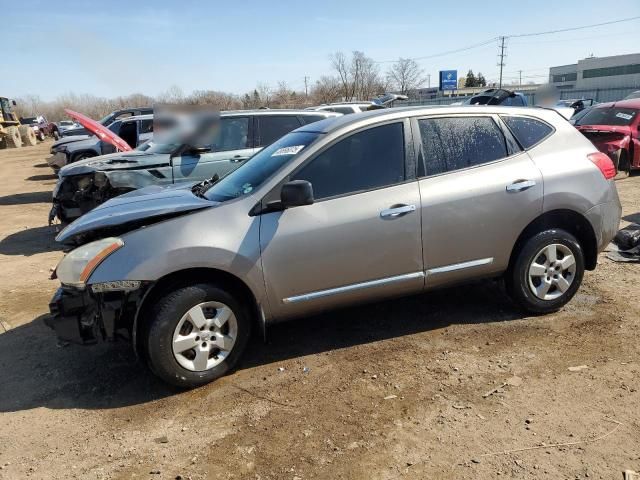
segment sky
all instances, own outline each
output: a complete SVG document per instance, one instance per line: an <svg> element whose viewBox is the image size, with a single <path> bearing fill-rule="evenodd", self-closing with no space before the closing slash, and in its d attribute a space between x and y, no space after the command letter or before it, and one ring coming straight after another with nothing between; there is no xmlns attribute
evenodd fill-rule
<svg viewBox="0 0 640 480"><path fill-rule="evenodd" d="M242 94L253 89L259 82L275 86L283 80L292 88L303 91L305 76L311 84L322 75L332 73L329 57L333 52L359 50L380 63L402 57L425 57L478 44L498 36L553 30L640 16L640 0L618 0L614 2L579 0L525 2L509 1L473 1L437 2L421 0L405 0L401 2L332 0L316 1L233 1L157 0L153 1L111 0L102 3L77 0L39 1L0 0L3 33L0 95L15 98L34 93L46 101L69 92L107 97L137 93L154 96L176 85L186 93L199 88ZM507 39L505 80L516 82L522 69L522 82L545 82L550 66L570 64L591 55L604 56L640 52L640 20L551 35ZM498 41L493 41L481 47L418 61L433 87L437 85L438 71L453 69L464 75L468 70L479 71L490 81L498 78ZM383 72L391 65L379 63Z"/></svg>

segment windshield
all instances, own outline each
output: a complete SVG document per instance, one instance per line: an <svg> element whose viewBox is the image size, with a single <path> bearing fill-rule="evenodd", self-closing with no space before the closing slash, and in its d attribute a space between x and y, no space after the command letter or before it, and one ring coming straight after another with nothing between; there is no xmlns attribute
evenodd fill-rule
<svg viewBox="0 0 640 480"><path fill-rule="evenodd" d="M587 114L586 114L576 122L576 125L600 125L623 126L630 125L637 114L638 110L627 108L621 108L610 107L606 108L594 108L589 110Z"/></svg>
<svg viewBox="0 0 640 480"><path fill-rule="evenodd" d="M24 117L20 119L20 123L24 125L29 125L33 123L37 123L37 121L36 117Z"/></svg>
<svg viewBox="0 0 640 480"><path fill-rule="evenodd" d="M225 177L208 189L205 195L209 200L223 202L249 194L265 182L273 174L319 137L320 133L300 132L293 132L286 135L274 143L259 152L243 165Z"/></svg>

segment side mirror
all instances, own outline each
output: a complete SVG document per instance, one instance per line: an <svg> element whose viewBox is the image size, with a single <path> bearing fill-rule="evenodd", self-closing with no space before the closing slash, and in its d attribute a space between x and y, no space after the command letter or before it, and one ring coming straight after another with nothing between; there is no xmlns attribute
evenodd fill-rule
<svg viewBox="0 0 640 480"><path fill-rule="evenodd" d="M314 200L312 184L305 180L294 180L284 184L281 190L280 201L282 209L293 207L313 204Z"/></svg>

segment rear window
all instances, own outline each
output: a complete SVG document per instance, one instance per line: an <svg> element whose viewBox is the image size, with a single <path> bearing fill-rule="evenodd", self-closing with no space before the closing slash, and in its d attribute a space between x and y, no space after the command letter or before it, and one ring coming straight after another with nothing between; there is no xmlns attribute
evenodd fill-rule
<svg viewBox="0 0 640 480"><path fill-rule="evenodd" d="M636 117L638 110L629 108L618 108L607 107L603 108L594 108L592 109L575 123L578 125L604 125L623 126L630 125Z"/></svg>
<svg viewBox="0 0 640 480"><path fill-rule="evenodd" d="M531 118L516 116L501 116L502 119L524 149L528 149L537 144L553 133L553 128L547 124L539 120Z"/></svg>
<svg viewBox="0 0 640 480"><path fill-rule="evenodd" d="M508 156L506 140L500 129L490 117L452 117L444 118L422 119L418 121L421 136L425 166L421 167L420 176L427 175L434 175L480 165L498 160Z"/></svg>

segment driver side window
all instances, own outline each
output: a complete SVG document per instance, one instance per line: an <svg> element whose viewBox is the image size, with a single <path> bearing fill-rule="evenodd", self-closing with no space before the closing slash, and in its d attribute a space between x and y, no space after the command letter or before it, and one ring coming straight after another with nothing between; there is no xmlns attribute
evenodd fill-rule
<svg viewBox="0 0 640 480"><path fill-rule="evenodd" d="M314 158L293 175L291 180L308 180L312 185L315 199L317 200L365 191L400 183L405 180L405 161L403 123L394 123L368 129L354 134L338 142Z"/></svg>

